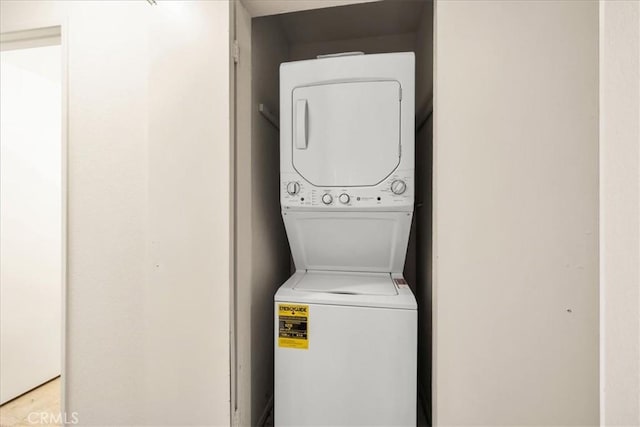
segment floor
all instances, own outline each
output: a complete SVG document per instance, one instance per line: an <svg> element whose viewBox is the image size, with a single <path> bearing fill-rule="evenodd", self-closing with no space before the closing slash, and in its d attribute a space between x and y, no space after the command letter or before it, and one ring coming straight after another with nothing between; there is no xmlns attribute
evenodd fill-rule
<svg viewBox="0 0 640 427"><path fill-rule="evenodd" d="M59 419L60 415L60 378L58 377L23 395L0 406L0 427L55 426L60 426ZM421 406L418 415L418 426L429 426L423 408ZM272 411L263 426L268 427L273 426L273 415Z"/></svg>
<svg viewBox="0 0 640 427"><path fill-rule="evenodd" d="M0 427L35 426L59 426L61 418L60 413L60 391L61 387L60 378L58 377L0 406Z"/></svg>

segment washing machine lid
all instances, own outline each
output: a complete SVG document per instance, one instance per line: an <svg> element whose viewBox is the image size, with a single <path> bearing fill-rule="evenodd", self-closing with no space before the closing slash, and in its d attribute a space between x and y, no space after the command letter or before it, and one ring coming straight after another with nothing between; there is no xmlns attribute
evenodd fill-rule
<svg viewBox="0 0 640 427"><path fill-rule="evenodd" d="M300 270L398 273L403 272L412 217L412 213L404 211L393 212L313 211L295 211L289 210L282 213L296 269Z"/></svg>
<svg viewBox="0 0 640 427"><path fill-rule="evenodd" d="M401 274L362 273L318 272L298 270L279 288L274 296L275 304L282 303L330 305L336 306L417 310L417 304L413 293ZM391 291L389 287L390 283L395 283L395 290ZM345 285L338 288L338 284ZM377 292L375 294L365 292Z"/></svg>
<svg viewBox="0 0 640 427"><path fill-rule="evenodd" d="M401 86L397 80L352 80L339 82L329 82L294 88L292 92L292 160L295 170L307 181L315 186L330 187L375 186L383 181L399 166L401 153L401 103Z"/></svg>
<svg viewBox="0 0 640 427"><path fill-rule="evenodd" d="M349 273L337 272L321 272L309 271L303 277L292 289L296 291L329 293L333 294L356 295L367 295L390 296L397 295L398 293L390 275L385 273L363 273L353 272Z"/></svg>

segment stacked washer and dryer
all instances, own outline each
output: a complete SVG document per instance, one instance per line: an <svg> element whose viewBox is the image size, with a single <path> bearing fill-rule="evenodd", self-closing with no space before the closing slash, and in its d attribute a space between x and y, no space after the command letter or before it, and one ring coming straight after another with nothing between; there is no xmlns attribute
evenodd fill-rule
<svg viewBox="0 0 640 427"><path fill-rule="evenodd" d="M281 113L280 168L282 214L296 270L275 294L275 384L274 421L276 426L335 426L358 425L416 426L417 305L413 294L402 276L414 206L414 53L369 54L348 54L282 64L280 70L280 109Z"/></svg>

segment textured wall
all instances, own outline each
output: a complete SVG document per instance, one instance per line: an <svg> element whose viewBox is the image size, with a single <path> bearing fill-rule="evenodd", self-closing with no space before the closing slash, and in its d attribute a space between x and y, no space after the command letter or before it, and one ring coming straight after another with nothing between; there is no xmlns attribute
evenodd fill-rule
<svg viewBox="0 0 640 427"><path fill-rule="evenodd" d="M436 425L596 425L598 421L598 4L590 1L521 2L468 1L436 1L434 153L434 412Z"/></svg>
<svg viewBox="0 0 640 427"><path fill-rule="evenodd" d="M66 364L63 372L67 413L77 412L81 425L113 425L170 424L225 425L229 423L229 178L229 6L227 2L158 2L157 7L141 1L106 2L1 2L2 32L62 24L63 46L67 60L67 205Z"/></svg>
<svg viewBox="0 0 640 427"><path fill-rule="evenodd" d="M601 51L600 110L600 186L601 277L601 390L602 426L640 426L640 174L640 3L636 1L601 1L600 20Z"/></svg>

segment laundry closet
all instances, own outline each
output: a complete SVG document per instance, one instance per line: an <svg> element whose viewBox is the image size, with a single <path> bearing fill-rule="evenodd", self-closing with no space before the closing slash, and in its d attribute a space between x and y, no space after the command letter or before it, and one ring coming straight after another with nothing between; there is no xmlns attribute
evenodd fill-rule
<svg viewBox="0 0 640 427"><path fill-rule="evenodd" d="M335 6L338 2L321 2L332 7L291 12L291 7L309 7L309 2L246 1L236 4L232 93L234 134L233 155L233 223L231 399L232 418L237 425L260 425L269 421L274 390L274 293L295 271L282 218L280 164L279 64L357 50L366 54L409 52L415 53L415 194L413 220L403 275L414 292L418 306L417 398L418 424L451 425L592 425L598 422L599 375L598 298L598 4L589 1L543 2L435 1L404 1L386 0Z"/></svg>
<svg viewBox="0 0 640 427"><path fill-rule="evenodd" d="M235 353L232 358L232 408L240 425L263 425L272 412L274 383L273 300L275 292L292 274L294 266L281 214L280 195L280 151L279 71L281 63L311 59L319 56L351 52L369 54L411 52L415 53L415 109L412 120L415 126L415 202L404 275L418 302L418 406L418 424L428 422L431 403L431 209L432 142L433 50L433 4L430 0L370 2L256 17L252 18L240 3L236 8L236 79L234 83L236 144L235 149L235 242L233 336Z"/></svg>

